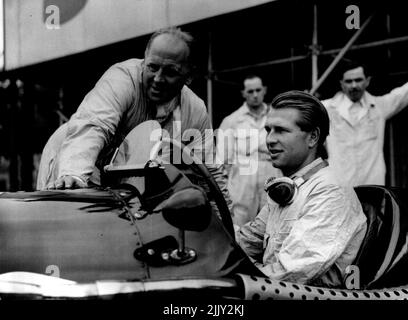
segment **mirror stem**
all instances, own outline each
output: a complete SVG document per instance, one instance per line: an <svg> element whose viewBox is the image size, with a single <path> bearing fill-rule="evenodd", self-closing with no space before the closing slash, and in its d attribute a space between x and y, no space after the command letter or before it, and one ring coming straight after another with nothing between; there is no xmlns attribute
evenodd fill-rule
<svg viewBox="0 0 408 320"><path fill-rule="evenodd" d="M185 255L185 231L181 229L179 229L179 244L178 255L181 256Z"/></svg>

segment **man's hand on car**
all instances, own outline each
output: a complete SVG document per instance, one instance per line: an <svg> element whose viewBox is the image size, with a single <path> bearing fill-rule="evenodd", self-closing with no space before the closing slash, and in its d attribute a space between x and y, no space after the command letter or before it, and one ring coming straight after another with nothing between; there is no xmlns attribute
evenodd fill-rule
<svg viewBox="0 0 408 320"><path fill-rule="evenodd" d="M59 178L55 181L49 184L46 189L50 190L59 189L70 189L87 188L88 186L87 182L86 182L81 178L77 176L66 175Z"/></svg>

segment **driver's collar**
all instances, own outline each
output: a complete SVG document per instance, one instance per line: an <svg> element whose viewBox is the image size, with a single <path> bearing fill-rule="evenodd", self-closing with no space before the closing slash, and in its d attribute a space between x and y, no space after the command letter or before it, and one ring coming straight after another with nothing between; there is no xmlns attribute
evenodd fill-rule
<svg viewBox="0 0 408 320"><path fill-rule="evenodd" d="M301 177L305 175L308 171L317 166L324 161L320 156L313 161L293 174L288 177L294 180L298 177Z"/></svg>

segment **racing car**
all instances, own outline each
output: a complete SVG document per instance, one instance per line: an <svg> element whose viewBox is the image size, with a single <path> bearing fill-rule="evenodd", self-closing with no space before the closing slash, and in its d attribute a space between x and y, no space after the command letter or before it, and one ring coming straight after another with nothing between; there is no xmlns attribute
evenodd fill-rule
<svg viewBox="0 0 408 320"><path fill-rule="evenodd" d="M187 146L158 134L155 141L150 140L153 131L160 131L160 125L154 121L146 121L131 131L117 151L109 164L104 167L104 184L87 189L0 193L0 299L83 299L138 298L157 296L207 297L225 299L263 300L269 299L322 300L400 300L408 298L407 253L408 249L407 194L404 190L379 186L360 186L355 189L367 218L367 232L353 265L349 266L343 288L326 288L270 279L259 270L235 241L233 225L228 207L218 186L205 166L198 160ZM180 152L182 161L176 164L165 160L162 151L165 145Z"/></svg>

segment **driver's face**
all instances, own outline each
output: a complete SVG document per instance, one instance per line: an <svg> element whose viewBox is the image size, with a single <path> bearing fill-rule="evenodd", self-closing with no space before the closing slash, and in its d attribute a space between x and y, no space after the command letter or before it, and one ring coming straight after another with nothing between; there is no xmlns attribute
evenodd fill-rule
<svg viewBox="0 0 408 320"><path fill-rule="evenodd" d="M352 69L345 72L341 81L340 81L343 92L348 96L351 101L356 102L360 100L369 84L370 78L365 76L364 71L362 67L357 67L359 68Z"/></svg>
<svg viewBox="0 0 408 320"><path fill-rule="evenodd" d="M289 176L312 161L314 155L313 151L314 145L311 136L313 135L309 132L303 131L298 125L301 115L298 109L292 108L286 108L276 109L272 108L268 115L265 126L267 133L266 144L271 156L273 166L280 169L285 176Z"/></svg>
<svg viewBox="0 0 408 320"><path fill-rule="evenodd" d="M156 37L153 41L149 50L145 55L145 59L143 65L143 83L148 99L158 104L168 102L178 94L187 80L189 75L188 65L187 61L189 52L187 45L181 40L169 34L163 34Z"/></svg>

